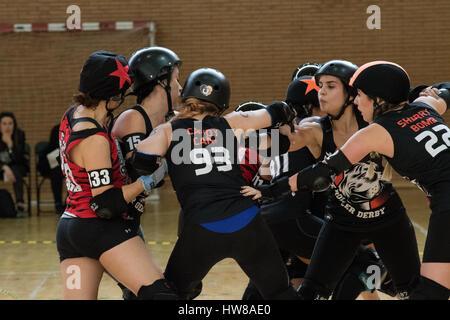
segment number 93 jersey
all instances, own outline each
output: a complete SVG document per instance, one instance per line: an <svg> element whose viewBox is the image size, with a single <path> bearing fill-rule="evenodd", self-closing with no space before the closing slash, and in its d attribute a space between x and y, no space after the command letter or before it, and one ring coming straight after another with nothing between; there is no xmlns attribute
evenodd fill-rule
<svg viewBox="0 0 450 320"><path fill-rule="evenodd" d="M394 145L394 158L385 157L396 171L407 179L417 184L432 196L436 189L436 185L442 182L446 182L450 187L450 130L443 119L436 110L424 103L417 102L406 105L402 110L389 112L378 117L375 122L385 128L391 135ZM450 209L450 203L446 206Z"/></svg>
<svg viewBox="0 0 450 320"><path fill-rule="evenodd" d="M241 187L247 184L242 175L239 158L239 144L233 132L225 118L206 116L202 121L191 119L178 119L171 122L172 128L172 140L166 155L169 169L169 174L178 199L185 215L185 222L198 224L222 220L235 215L255 205L254 201L240 194Z"/></svg>

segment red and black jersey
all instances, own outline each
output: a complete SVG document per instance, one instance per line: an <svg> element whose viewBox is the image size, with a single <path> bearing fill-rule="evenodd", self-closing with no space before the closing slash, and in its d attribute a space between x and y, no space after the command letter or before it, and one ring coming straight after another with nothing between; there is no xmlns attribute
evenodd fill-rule
<svg viewBox="0 0 450 320"><path fill-rule="evenodd" d="M240 147L239 152L240 168L243 177L248 185L252 185L252 181L257 174L260 166L261 165L258 152L247 147Z"/></svg>
<svg viewBox="0 0 450 320"><path fill-rule="evenodd" d="M62 119L59 130L59 137L61 164L61 168L66 180L66 184L68 192L68 196L66 201L67 205L65 212L67 215L80 218L96 218L97 216L94 211L90 208L89 203L92 197L90 182L87 171L70 160L69 154L71 149L77 145L86 138L93 135L102 135L109 141L112 167L112 175L113 187L118 188L122 187L123 183L123 176L120 170L120 164L116 142L112 136L107 132L105 128L99 125L94 119L85 117L81 118L73 119L73 114L76 107L72 107L67 110ZM83 121L92 122L98 127L74 132L71 128L77 123ZM124 213L124 218L126 217L126 213Z"/></svg>

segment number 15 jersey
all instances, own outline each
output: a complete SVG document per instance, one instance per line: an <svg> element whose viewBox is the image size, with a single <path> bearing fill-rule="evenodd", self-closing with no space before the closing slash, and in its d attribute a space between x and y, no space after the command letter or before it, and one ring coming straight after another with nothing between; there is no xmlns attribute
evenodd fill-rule
<svg viewBox="0 0 450 320"><path fill-rule="evenodd" d="M206 116L202 121L191 119L178 119L171 122L172 130L172 140L166 155L169 169L169 175L181 206L184 212L186 222L198 224L222 220L233 216L255 205L254 201L240 194L241 187L247 184L244 179L240 167L238 142L226 119L218 117Z"/></svg>

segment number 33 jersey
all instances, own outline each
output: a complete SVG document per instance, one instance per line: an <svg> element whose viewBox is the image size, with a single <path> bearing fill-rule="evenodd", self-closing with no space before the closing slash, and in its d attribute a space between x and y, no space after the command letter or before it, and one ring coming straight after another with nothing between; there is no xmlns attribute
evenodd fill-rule
<svg viewBox="0 0 450 320"><path fill-rule="evenodd" d="M68 192L67 205L64 214L72 217L85 218L97 218L95 212L90 208L89 203L92 197L91 189L102 185L113 185L113 187L120 188L123 184L123 177L120 171L120 163L118 155L117 146L114 139L94 120L90 118L72 118L76 107L71 107L65 114L62 119L59 131L59 138L61 162L61 166L66 182ZM87 171L70 160L69 154L72 148L76 146L86 138L95 134L102 135L109 141L112 167L112 170L106 169L94 171L89 175ZM93 122L98 128L82 130L73 132L72 127L78 122L82 121ZM123 217L126 218L126 212Z"/></svg>
<svg viewBox="0 0 450 320"><path fill-rule="evenodd" d="M241 187L247 184L244 179L240 167L238 141L225 118L206 116L202 121L191 119L178 119L171 122L172 128L172 140L166 155L169 168L169 174L178 199L185 215L185 222L198 224L222 220L235 215L255 205L254 201L249 198L243 197L240 193Z"/></svg>
<svg viewBox="0 0 450 320"><path fill-rule="evenodd" d="M443 182L450 184L450 130L441 116L431 107L424 103L416 102L407 105L401 110L389 112L378 117L374 122L385 128L391 135L394 145L394 154L393 158L386 157L389 162L398 173L433 195L436 184ZM446 206L450 208L450 203Z"/></svg>

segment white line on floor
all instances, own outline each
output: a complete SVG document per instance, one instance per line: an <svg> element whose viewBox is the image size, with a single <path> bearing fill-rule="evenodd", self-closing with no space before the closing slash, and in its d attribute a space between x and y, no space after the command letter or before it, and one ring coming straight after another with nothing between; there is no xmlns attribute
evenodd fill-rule
<svg viewBox="0 0 450 320"><path fill-rule="evenodd" d="M427 229L426 229L419 224L415 222L412 219L411 221L414 227L420 231L421 233L425 235L426 238L427 235Z"/></svg>
<svg viewBox="0 0 450 320"><path fill-rule="evenodd" d="M28 299L30 300L34 300L36 297L38 293L44 284L48 279L50 277L51 273L47 273L47 274L36 287L33 291L29 296Z"/></svg>

